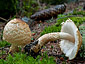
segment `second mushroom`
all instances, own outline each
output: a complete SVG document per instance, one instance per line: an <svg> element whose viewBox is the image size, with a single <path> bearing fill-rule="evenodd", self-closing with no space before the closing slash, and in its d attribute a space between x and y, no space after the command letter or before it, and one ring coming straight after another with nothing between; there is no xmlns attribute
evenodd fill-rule
<svg viewBox="0 0 85 64"><path fill-rule="evenodd" d="M61 39L60 43L60 47L62 51L65 55L65 56L69 57L69 60L71 60L75 58L79 49L81 46L82 42L82 38L80 33L78 29L72 20L68 19L65 23L62 24L61 32L59 32L49 33L44 35L39 38L38 39L38 44L37 45L32 47L32 49L36 54L41 48L41 47L48 43L50 41L54 41L58 39Z"/></svg>
<svg viewBox="0 0 85 64"><path fill-rule="evenodd" d="M19 51L19 47L23 48L22 49L22 51L25 45L30 43L31 41L31 32L29 27L28 24L27 24L23 21L20 19L16 18L8 22L4 28L3 35L3 40L4 40L12 44L10 48L9 52L13 53L14 52Z"/></svg>

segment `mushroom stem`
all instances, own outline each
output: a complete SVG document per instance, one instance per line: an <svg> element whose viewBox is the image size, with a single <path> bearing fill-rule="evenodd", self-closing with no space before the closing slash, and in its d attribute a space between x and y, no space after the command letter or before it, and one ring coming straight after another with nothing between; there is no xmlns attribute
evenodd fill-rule
<svg viewBox="0 0 85 64"><path fill-rule="evenodd" d="M11 52L19 51L19 50L18 46L14 45L15 44L12 44L9 50L9 54L10 52L13 53Z"/></svg>
<svg viewBox="0 0 85 64"><path fill-rule="evenodd" d="M49 42L50 41L54 41L58 39L61 39L68 40L74 43L75 42L75 38L71 35L67 33L61 32L57 32L55 33L49 33L42 36L38 39L38 44L37 45L32 47L32 50L37 53L41 48L43 46Z"/></svg>

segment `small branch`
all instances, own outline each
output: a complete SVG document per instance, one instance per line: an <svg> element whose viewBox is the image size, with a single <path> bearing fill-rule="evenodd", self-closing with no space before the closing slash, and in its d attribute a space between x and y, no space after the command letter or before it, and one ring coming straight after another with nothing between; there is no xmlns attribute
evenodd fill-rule
<svg viewBox="0 0 85 64"><path fill-rule="evenodd" d="M37 0L38 5L40 6L40 4L39 0Z"/></svg>
<svg viewBox="0 0 85 64"><path fill-rule="evenodd" d="M8 20L4 18L0 17L0 19L6 21L4 22L8 22Z"/></svg>
<svg viewBox="0 0 85 64"><path fill-rule="evenodd" d="M37 0L37 2L40 8L42 8L39 0Z"/></svg>
<svg viewBox="0 0 85 64"><path fill-rule="evenodd" d="M74 17L84 17L81 15L72 15L68 16L57 18L57 20L65 18Z"/></svg>
<svg viewBox="0 0 85 64"><path fill-rule="evenodd" d="M56 19L56 21L54 19L53 22L57 22L59 20L65 18L76 17L85 17L82 15L71 15L62 17Z"/></svg>

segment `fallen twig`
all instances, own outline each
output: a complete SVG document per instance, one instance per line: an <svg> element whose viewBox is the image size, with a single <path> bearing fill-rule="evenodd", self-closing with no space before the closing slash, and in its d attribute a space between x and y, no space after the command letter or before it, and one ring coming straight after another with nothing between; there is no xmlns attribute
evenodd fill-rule
<svg viewBox="0 0 85 64"><path fill-rule="evenodd" d="M8 20L4 18L0 17L0 19L6 21L4 22L8 22Z"/></svg>
<svg viewBox="0 0 85 64"><path fill-rule="evenodd" d="M66 16L55 19L57 20L65 18L74 17L84 17L81 15L69 15L71 16Z"/></svg>

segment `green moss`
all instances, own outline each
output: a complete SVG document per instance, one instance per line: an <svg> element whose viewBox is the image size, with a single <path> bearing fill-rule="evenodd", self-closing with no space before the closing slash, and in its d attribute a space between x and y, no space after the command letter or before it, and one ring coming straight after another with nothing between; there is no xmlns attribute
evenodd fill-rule
<svg viewBox="0 0 85 64"><path fill-rule="evenodd" d="M82 45L80 51L79 50L80 57L85 58L85 26L79 26L80 33L82 34Z"/></svg>
<svg viewBox="0 0 85 64"><path fill-rule="evenodd" d="M74 10L73 13L73 15L81 15L85 16L85 11L80 11Z"/></svg>
<svg viewBox="0 0 85 64"><path fill-rule="evenodd" d="M78 26L84 22L85 22L85 17L70 17L71 20ZM68 18L61 18L63 19L59 19L56 24L58 23L59 24L66 21Z"/></svg>
<svg viewBox="0 0 85 64"><path fill-rule="evenodd" d="M41 36L47 33L56 32L60 31L61 27L61 26L56 27L56 25L51 25L53 26L45 27L45 29L41 32Z"/></svg>
<svg viewBox="0 0 85 64"><path fill-rule="evenodd" d="M27 56L26 54L18 53L14 53L12 57L10 54L9 54L7 58L5 59L7 60L0 59L0 64L56 64L56 62L54 62L54 57L48 57L48 56L45 52L44 56L40 56L40 55L36 57L38 58L35 59L31 56Z"/></svg>
<svg viewBox="0 0 85 64"><path fill-rule="evenodd" d="M61 23L66 21L68 18L67 17L63 18L62 18L56 21L58 22L54 25L46 27L45 28L41 33L41 36L47 33L56 32L60 32L61 28ZM85 22L85 17L70 17L71 20L75 22L74 23L78 26L77 27L84 22ZM64 16L63 15L63 17L64 17Z"/></svg>
<svg viewBox="0 0 85 64"><path fill-rule="evenodd" d="M32 0L27 0L23 1L23 9L22 7L23 11L24 14L22 15L29 17L33 14L38 11L40 7L39 6L37 2L38 1Z"/></svg>
<svg viewBox="0 0 85 64"><path fill-rule="evenodd" d="M0 47L3 47L7 45L9 45L11 44L6 41L0 41Z"/></svg>

